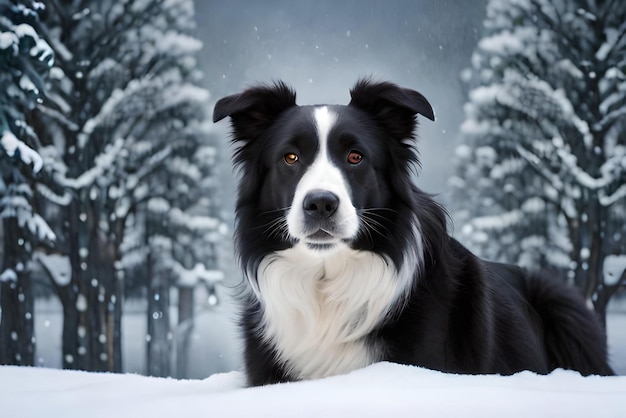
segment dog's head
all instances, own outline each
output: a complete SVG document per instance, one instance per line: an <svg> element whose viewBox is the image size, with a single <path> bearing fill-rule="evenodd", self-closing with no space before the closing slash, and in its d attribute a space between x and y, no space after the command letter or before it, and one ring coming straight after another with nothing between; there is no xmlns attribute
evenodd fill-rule
<svg viewBox="0 0 626 418"><path fill-rule="evenodd" d="M420 93L390 83L360 80L351 91L352 102L346 106L332 105L298 106L295 102L295 93L282 82L251 88L241 93L223 98L215 106L213 118L216 122L230 115L233 128L233 140L238 146L234 160L241 170L237 208L238 219L237 232L241 247L259 246L271 252L300 244L316 255L327 254L345 245L358 249L371 249L376 246L377 237L393 240L390 223L399 215L397 207L407 203L410 193L410 166L418 160L413 144L417 113L434 120L433 108Z"/></svg>

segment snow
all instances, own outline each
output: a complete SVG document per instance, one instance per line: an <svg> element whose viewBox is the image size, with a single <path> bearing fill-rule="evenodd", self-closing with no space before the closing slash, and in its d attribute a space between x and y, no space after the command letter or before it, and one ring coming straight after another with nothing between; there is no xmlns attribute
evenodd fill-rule
<svg viewBox="0 0 626 418"><path fill-rule="evenodd" d="M476 136L487 135L492 129L491 124L487 121L479 121L473 118L468 118L461 124L460 131L462 134L470 136ZM471 92L476 95L476 90Z"/></svg>
<svg viewBox="0 0 626 418"><path fill-rule="evenodd" d="M9 131L5 129L0 140L0 144L5 150L8 155L12 157L18 152L21 159L25 164L33 164L33 171L36 173L40 171L43 165L42 159L38 153L16 137Z"/></svg>
<svg viewBox="0 0 626 418"><path fill-rule="evenodd" d="M95 183L97 179L105 177L105 173L112 167L124 148L124 140L118 137L114 142L106 146L104 152L96 157L94 166L84 172L77 178L57 178L60 184L66 187L77 189L85 188Z"/></svg>
<svg viewBox="0 0 626 418"><path fill-rule="evenodd" d="M67 206L71 201L73 195L66 191L65 190L63 195L59 195L42 183L38 183L36 186L37 190L43 197L52 202L60 206Z"/></svg>
<svg viewBox="0 0 626 418"><path fill-rule="evenodd" d="M477 164L481 166L487 166L492 167L497 157L497 152L493 147L489 146L481 146L475 149L475 153Z"/></svg>
<svg viewBox="0 0 626 418"><path fill-rule="evenodd" d="M127 375L105 374L7 366L0 367L0 401L4 416L35 417L45 416L82 417L138 416L155 418L176 416L265 417L328 417L437 416L524 417L531 416L608 417L623 416L623 402L626 391L626 377L582 377L576 372L558 370L547 376L524 372L509 377L456 375L388 363L379 363L349 374L318 380L244 389L244 375L236 371L214 375L204 380L178 380Z"/></svg>
<svg viewBox="0 0 626 418"><path fill-rule="evenodd" d="M542 213L545 209L546 203L541 197L532 196L522 203L521 209L525 213Z"/></svg>
<svg viewBox="0 0 626 418"><path fill-rule="evenodd" d="M600 203L604 206L610 206L626 196L626 185L623 184L612 194L608 196L606 194L602 189L599 198Z"/></svg>
<svg viewBox="0 0 626 418"><path fill-rule="evenodd" d="M500 99L499 95L506 93L499 85L490 85L488 86L481 86L474 89L469 92L469 98L472 103L477 106L485 106L489 105L493 103L498 99ZM465 127L464 129L470 129Z"/></svg>
<svg viewBox="0 0 626 418"><path fill-rule="evenodd" d="M68 257L55 254L48 254L37 252L35 255L35 260L42 264L49 273L54 281L60 286L64 286L69 284L71 279L71 265Z"/></svg>
<svg viewBox="0 0 626 418"><path fill-rule="evenodd" d="M515 224L524 218L524 213L519 210L512 210L512 211L499 214L500 215L490 215L475 218L471 221L472 225L482 230L501 230Z"/></svg>
<svg viewBox="0 0 626 418"><path fill-rule="evenodd" d="M207 216L196 216L186 213L178 208L172 208L170 215L170 221L175 225L188 228L190 230L216 230L220 225L220 220L216 218Z"/></svg>
<svg viewBox="0 0 626 418"><path fill-rule="evenodd" d="M111 73L120 67L120 64L115 60L110 57L106 57L99 63L90 71L89 76L92 79L96 79L108 73Z"/></svg>
<svg viewBox="0 0 626 418"><path fill-rule="evenodd" d="M79 312L84 312L87 310L88 304L87 300L84 294L80 293L79 293L76 300L76 310Z"/></svg>
<svg viewBox="0 0 626 418"><path fill-rule="evenodd" d="M596 53L596 58L600 61L606 60L608 56L614 49L621 37L620 34L620 30L613 28L606 28L605 31L606 40L601 46ZM620 28L622 35L626 27L626 23Z"/></svg>
<svg viewBox="0 0 626 418"><path fill-rule="evenodd" d="M461 144L455 148L455 156L460 159L468 159L471 157L472 153L472 148L465 144Z"/></svg>
<svg viewBox="0 0 626 418"><path fill-rule="evenodd" d="M179 278L178 285L191 287L196 285L200 281L210 285L223 281L224 277L224 273L220 270L207 269L204 265L200 263L196 264L194 268L190 269L186 269L181 265L177 263L175 266Z"/></svg>
<svg viewBox="0 0 626 418"><path fill-rule="evenodd" d="M565 58L560 60L556 63L555 67L561 69L567 74L576 79L582 79L584 76L583 72L568 58Z"/></svg>
<svg viewBox="0 0 626 418"><path fill-rule="evenodd" d="M19 38L28 37L35 39L39 38L37 34L37 33L33 27L27 24L19 24L12 29Z"/></svg>
<svg viewBox="0 0 626 418"><path fill-rule="evenodd" d="M48 224L43 217L36 213L24 213L24 211L20 211L18 218L18 225L22 228L25 224L28 229L33 235L37 236L39 240L44 241L44 240L55 241L56 239L56 235Z"/></svg>
<svg viewBox="0 0 626 418"><path fill-rule="evenodd" d="M201 49L203 45L202 42L193 37L172 31L168 31L163 33L156 31L155 36L158 40L157 45L159 53L171 53L175 50L177 54L187 53L190 54L195 53Z"/></svg>
<svg viewBox="0 0 626 418"><path fill-rule="evenodd" d="M14 33L10 32L0 32L0 49L4 50L12 46L14 54L18 53L17 52L17 46L19 43L19 39Z"/></svg>
<svg viewBox="0 0 626 418"><path fill-rule="evenodd" d="M17 275L13 269L5 269L0 275L0 283L3 282L16 282L17 280Z"/></svg>
<svg viewBox="0 0 626 418"><path fill-rule="evenodd" d="M181 85L177 85L173 88L170 88L167 100L160 109L172 108L194 102L202 103L206 103L210 97L210 93L205 89L189 84L185 84Z"/></svg>
<svg viewBox="0 0 626 418"><path fill-rule="evenodd" d="M31 91L36 94L39 94L39 90L37 89L35 85L26 74L23 74L19 80L19 84L20 88L24 91Z"/></svg>
<svg viewBox="0 0 626 418"><path fill-rule="evenodd" d="M481 39L479 43L479 48L486 52L496 54L509 54L513 55L522 52L524 48L523 38L519 36L519 33L512 33L508 31L503 31L503 32Z"/></svg>
<svg viewBox="0 0 626 418"><path fill-rule="evenodd" d="M609 285L613 285L617 283L623 273L626 269L626 254L621 255L609 255L604 259L604 263L603 267L605 279L605 284Z"/></svg>
<svg viewBox="0 0 626 418"><path fill-rule="evenodd" d="M40 38L36 38L36 45L30 49L30 55L34 57L38 57L40 61L49 63L50 66L54 60L54 53L46 41Z"/></svg>

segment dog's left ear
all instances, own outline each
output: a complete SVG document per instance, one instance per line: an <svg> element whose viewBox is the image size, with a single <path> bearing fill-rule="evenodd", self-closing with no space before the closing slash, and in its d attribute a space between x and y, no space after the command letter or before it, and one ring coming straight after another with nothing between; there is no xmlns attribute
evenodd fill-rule
<svg viewBox="0 0 626 418"><path fill-rule="evenodd" d="M428 101L423 95L416 91L400 87L392 83L386 82L374 82L368 79L362 79L357 82L350 92L351 98L350 105L362 109L375 116L378 121L385 125L386 129L400 139L412 137L416 122L416 115L420 114L433 121L435 117L432 107Z"/></svg>
<svg viewBox="0 0 626 418"><path fill-rule="evenodd" d="M241 93L225 97L217 101L213 114L213 122L217 122L230 116L234 130L234 140L250 140L267 128L282 112L295 105L296 96L294 91L280 80L272 85L262 85L250 88Z"/></svg>

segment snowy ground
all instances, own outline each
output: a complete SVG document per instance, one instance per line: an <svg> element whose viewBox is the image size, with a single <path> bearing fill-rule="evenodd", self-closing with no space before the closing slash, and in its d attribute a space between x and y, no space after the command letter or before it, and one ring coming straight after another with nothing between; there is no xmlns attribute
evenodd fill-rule
<svg viewBox="0 0 626 418"><path fill-rule="evenodd" d="M388 417L396 416L479 417L536 417L555 416L578 417L623 417L626 394L626 377L582 377L574 372L559 370L546 377L524 372L510 377L451 375L418 368L387 363L380 363L347 375L319 380L254 388L242 388L243 376L238 372L216 374L205 380L179 380L152 378L135 375L100 374L39 368L0 367L0 406L4 417L137 417L186 417L203 416L226 417Z"/></svg>

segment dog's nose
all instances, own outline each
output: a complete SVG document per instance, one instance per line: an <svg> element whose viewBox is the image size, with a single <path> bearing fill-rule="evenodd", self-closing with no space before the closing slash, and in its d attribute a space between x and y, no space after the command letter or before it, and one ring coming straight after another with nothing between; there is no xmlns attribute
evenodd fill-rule
<svg viewBox="0 0 626 418"><path fill-rule="evenodd" d="M308 193L305 197L303 203L303 208L306 215L319 220L324 220L330 218L336 211L339 205L339 197L330 191L320 190L315 190Z"/></svg>

